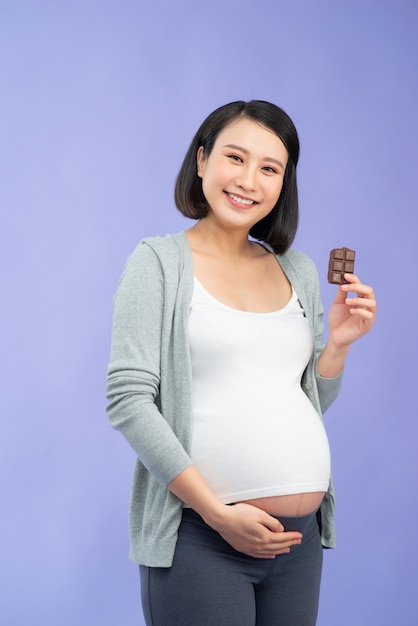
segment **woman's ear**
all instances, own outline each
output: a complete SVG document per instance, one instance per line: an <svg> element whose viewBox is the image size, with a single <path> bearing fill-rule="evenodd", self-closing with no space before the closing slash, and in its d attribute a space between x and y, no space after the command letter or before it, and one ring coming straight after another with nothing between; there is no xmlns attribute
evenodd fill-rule
<svg viewBox="0 0 418 626"><path fill-rule="evenodd" d="M197 175L202 178L204 172L206 160L204 153L203 145L198 148L197 155Z"/></svg>

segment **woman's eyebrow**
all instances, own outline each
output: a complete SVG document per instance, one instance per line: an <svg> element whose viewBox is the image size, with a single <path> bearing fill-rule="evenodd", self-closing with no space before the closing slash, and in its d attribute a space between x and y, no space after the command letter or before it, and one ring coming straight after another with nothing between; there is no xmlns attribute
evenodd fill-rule
<svg viewBox="0 0 418 626"><path fill-rule="evenodd" d="M249 155L249 151L245 148L241 146L239 146L235 144L228 144L223 147L237 150L241 151L245 154ZM284 166L282 162L274 158L270 157L265 157L265 161L273 162L283 169L284 169Z"/></svg>

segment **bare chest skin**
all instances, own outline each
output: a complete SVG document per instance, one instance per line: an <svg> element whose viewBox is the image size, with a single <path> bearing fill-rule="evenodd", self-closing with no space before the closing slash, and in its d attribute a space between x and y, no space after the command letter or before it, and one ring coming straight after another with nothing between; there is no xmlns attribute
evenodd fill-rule
<svg viewBox="0 0 418 626"><path fill-rule="evenodd" d="M215 298L226 305L239 310L257 313L273 312L284 308L291 298L292 288L286 276L274 256L263 247L255 243L251 245L253 256L239 263L226 261L216 255L193 246L193 241L191 241L194 274L206 290ZM313 492L260 498L244 501L274 515L293 516L310 514L320 506L324 492Z"/></svg>
<svg viewBox="0 0 418 626"><path fill-rule="evenodd" d="M290 283L273 255L260 245L254 244L254 256L244 261L227 263L216 256L196 250L192 252L194 274L209 293L215 298L226 305L239 310L257 313L273 312L282 309L289 302L292 292Z"/></svg>

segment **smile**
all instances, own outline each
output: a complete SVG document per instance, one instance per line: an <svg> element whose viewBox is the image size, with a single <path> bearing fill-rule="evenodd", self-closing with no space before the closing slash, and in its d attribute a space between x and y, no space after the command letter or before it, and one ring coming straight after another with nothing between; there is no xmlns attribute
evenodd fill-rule
<svg viewBox="0 0 418 626"><path fill-rule="evenodd" d="M246 206L250 206L256 203L255 202L255 201L248 199L243 198L232 193L227 192L227 195L233 200L238 203Z"/></svg>

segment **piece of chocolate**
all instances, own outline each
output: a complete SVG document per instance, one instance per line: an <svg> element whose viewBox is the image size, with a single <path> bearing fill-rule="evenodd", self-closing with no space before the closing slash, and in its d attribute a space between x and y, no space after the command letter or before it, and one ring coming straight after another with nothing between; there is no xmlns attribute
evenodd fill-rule
<svg viewBox="0 0 418 626"><path fill-rule="evenodd" d="M353 273L354 271L355 251L344 247L342 248L338 248L331 250L330 254L328 270L328 282L332 284L344 284L348 282L344 278L344 273Z"/></svg>

